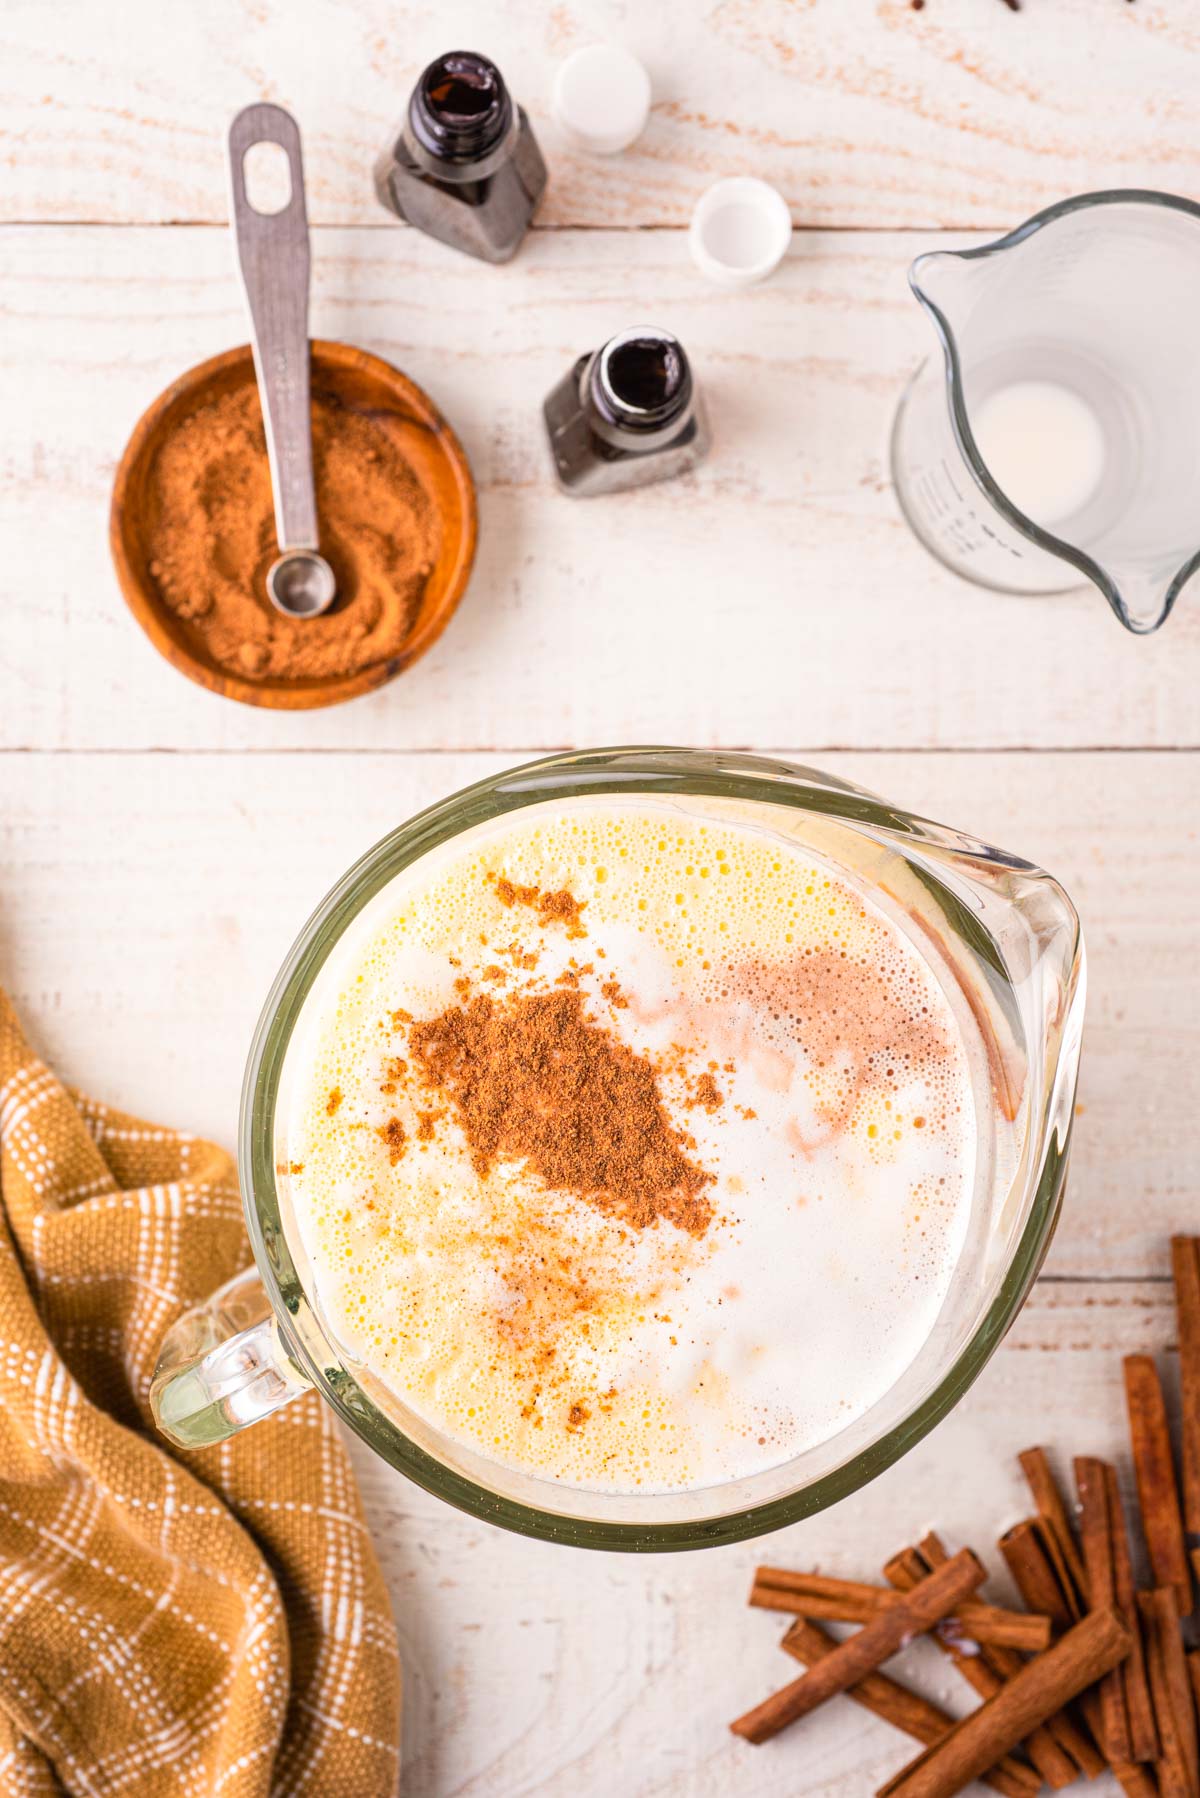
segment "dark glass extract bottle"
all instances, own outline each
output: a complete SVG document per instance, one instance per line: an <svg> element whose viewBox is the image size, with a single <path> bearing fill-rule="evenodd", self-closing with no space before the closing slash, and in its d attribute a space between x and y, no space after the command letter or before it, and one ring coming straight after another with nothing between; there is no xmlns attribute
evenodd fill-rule
<svg viewBox="0 0 1200 1798"><path fill-rule="evenodd" d="M473 52L453 51L438 58L424 70L412 93L404 123L375 163L375 186L381 204L421 231L468 254L496 263L510 259L518 248L544 190L548 173L525 111L512 100L499 69L488 59Z"/></svg>
<svg viewBox="0 0 1200 1798"><path fill-rule="evenodd" d="M671 333L652 327L637 327L613 337L598 350L580 357L544 402L544 416L558 482L566 493L582 497L632 488L673 477L692 469L707 453L710 441L706 417L683 346Z"/></svg>

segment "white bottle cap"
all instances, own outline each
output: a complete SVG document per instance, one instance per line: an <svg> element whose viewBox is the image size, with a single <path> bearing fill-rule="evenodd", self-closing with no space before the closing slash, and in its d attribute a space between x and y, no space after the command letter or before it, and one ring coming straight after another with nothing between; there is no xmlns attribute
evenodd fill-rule
<svg viewBox="0 0 1200 1798"><path fill-rule="evenodd" d="M606 155L621 151L634 142L646 125L651 101L651 84L645 68L630 52L617 46L596 44L575 51L560 65L555 74L552 104L555 119L569 139L579 148Z"/></svg>
<svg viewBox="0 0 1200 1798"><path fill-rule="evenodd" d="M701 196L694 209L689 232L689 248L696 265L711 281L726 287L743 287L764 279L778 266L790 243L792 228L788 206L777 189L755 177L734 177L718 181Z"/></svg>

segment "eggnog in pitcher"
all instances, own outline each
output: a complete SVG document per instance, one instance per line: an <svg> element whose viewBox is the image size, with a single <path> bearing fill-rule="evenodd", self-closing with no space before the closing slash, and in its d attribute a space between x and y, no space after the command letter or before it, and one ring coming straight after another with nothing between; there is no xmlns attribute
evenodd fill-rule
<svg viewBox="0 0 1200 1798"><path fill-rule="evenodd" d="M282 1162L319 1312L346 1355L442 1435L533 1476L600 1491L670 1493L741 1478L791 1459L831 1437L882 1398L912 1364L934 1327L968 1235L980 1135L978 1055L970 1011L898 901L800 836L805 818L753 802L634 795L536 804L462 833L396 875L353 921L311 991L293 1043Z"/></svg>

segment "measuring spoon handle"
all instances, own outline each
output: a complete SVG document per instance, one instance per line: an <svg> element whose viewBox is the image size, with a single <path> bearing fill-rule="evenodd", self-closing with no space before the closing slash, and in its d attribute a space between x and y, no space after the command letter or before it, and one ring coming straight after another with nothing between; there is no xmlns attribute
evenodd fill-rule
<svg viewBox="0 0 1200 1798"><path fill-rule="evenodd" d="M253 353L263 412L275 510L277 540L280 550L319 548L312 459L308 322L310 255L299 129L288 111L270 103L255 103L243 109L233 120L228 134L228 154L237 255L251 320ZM290 192L287 204L279 212L264 214L250 205L245 188L244 161L247 150L261 142L278 143L289 159Z"/></svg>

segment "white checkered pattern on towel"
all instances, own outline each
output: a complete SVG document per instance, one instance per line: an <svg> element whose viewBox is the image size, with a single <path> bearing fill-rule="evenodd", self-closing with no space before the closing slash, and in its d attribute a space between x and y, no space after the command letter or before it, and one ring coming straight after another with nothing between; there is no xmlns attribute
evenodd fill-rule
<svg viewBox="0 0 1200 1798"><path fill-rule="evenodd" d="M2 1797L55 1792L135 1798L266 1798L386 1798L398 1785L399 1667L393 1621L346 1454L327 1406L309 1393L218 1449L172 1454L152 1429L146 1394L164 1329L249 1262L234 1167L225 1152L181 1133L149 1126L65 1089L29 1049L5 995L0 995L0 1786Z"/></svg>

